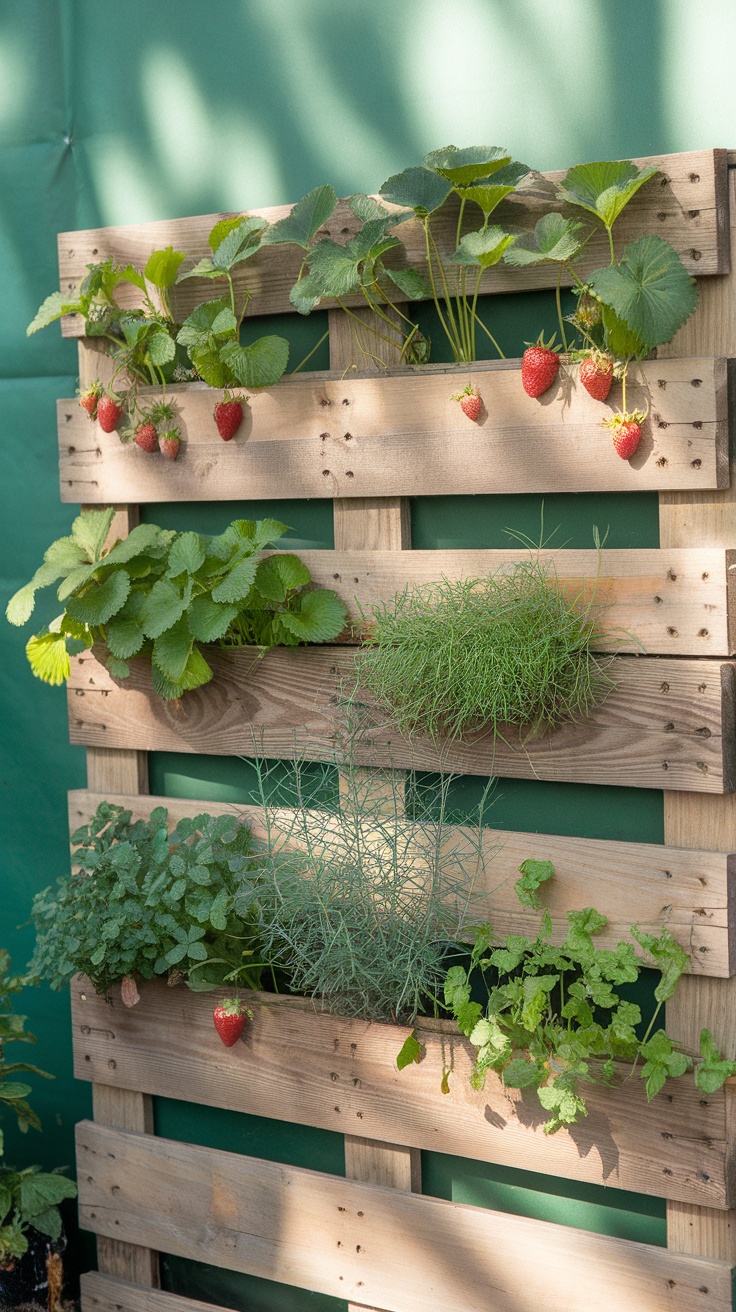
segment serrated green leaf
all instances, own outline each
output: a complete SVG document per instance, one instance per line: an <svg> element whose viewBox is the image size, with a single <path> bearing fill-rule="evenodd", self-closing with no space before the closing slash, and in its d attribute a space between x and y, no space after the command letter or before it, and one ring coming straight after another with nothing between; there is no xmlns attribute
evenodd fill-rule
<svg viewBox="0 0 736 1312"><path fill-rule="evenodd" d="M432 291L429 281L418 270L410 268L397 270L386 268L385 273L398 288L411 300L431 299Z"/></svg>
<svg viewBox="0 0 736 1312"><path fill-rule="evenodd" d="M256 587L264 598L279 604L285 600L287 592L307 585L311 580L310 571L298 557L289 553L282 555L271 556L259 563L254 581Z"/></svg>
<svg viewBox="0 0 736 1312"><path fill-rule="evenodd" d="M413 167L389 178L380 189L380 195L391 204L412 209L419 218L424 218L433 213L444 203L452 189L451 184L431 168L421 167Z"/></svg>
<svg viewBox="0 0 736 1312"><path fill-rule="evenodd" d="M173 360L176 354L176 345L173 339L167 331L161 329L152 334L148 340L146 346L148 356L153 366L162 367Z"/></svg>
<svg viewBox="0 0 736 1312"><path fill-rule="evenodd" d="M602 310L602 320L605 336L605 347L613 356L620 360L626 360L632 358L643 358L648 352L648 346L638 335L631 331L625 323L615 315L611 307L603 305Z"/></svg>
<svg viewBox="0 0 736 1312"><path fill-rule="evenodd" d="M360 285L358 266L360 255L353 255L347 248L329 239L324 239L315 245L310 254L310 272L308 278L310 286L319 287L321 295L337 298L341 298L358 290Z"/></svg>
<svg viewBox="0 0 736 1312"><path fill-rule="evenodd" d="M214 266L213 260L209 257L204 257L198 261L189 269L179 274L176 283L180 283L191 278L199 277L213 279L217 279L223 277L222 270L218 269Z"/></svg>
<svg viewBox="0 0 736 1312"><path fill-rule="evenodd" d="M289 355L289 344L286 340L276 336L265 336L244 347L234 342L229 343L221 349L221 359L232 370L232 374L241 385L254 389L273 385L280 379L286 368Z"/></svg>
<svg viewBox="0 0 736 1312"><path fill-rule="evenodd" d="M220 244L229 233L236 229L242 221L244 215L237 215L232 217L220 220L213 226L208 237L208 243L214 254Z"/></svg>
<svg viewBox="0 0 736 1312"><path fill-rule="evenodd" d="M227 387L232 382L232 370L221 360L218 347L214 346L205 350L189 348L189 354L192 365L205 383L210 387L220 389Z"/></svg>
<svg viewBox="0 0 736 1312"><path fill-rule="evenodd" d="M455 186L466 186L480 178L484 179L511 163L511 155L502 148L485 146L460 148L451 145L431 152L424 156L423 163L426 168L434 170Z"/></svg>
<svg viewBox="0 0 736 1312"><path fill-rule="evenodd" d="M7 604L5 613L8 621L15 626L21 626L27 622L34 611L36 587L32 581L13 594Z"/></svg>
<svg viewBox="0 0 736 1312"><path fill-rule="evenodd" d="M268 226L267 221L260 217L246 215L241 218L237 226L227 233L219 243L213 254L213 265L224 272L229 270L255 254L260 247L261 235Z"/></svg>
<svg viewBox="0 0 736 1312"><path fill-rule="evenodd" d="M227 928L228 918L228 914L230 903L230 895L227 888L222 888L215 897L211 905L209 915L209 921L213 928L224 932Z"/></svg>
<svg viewBox="0 0 736 1312"><path fill-rule="evenodd" d="M625 248L620 264L597 270L589 280L595 295L610 308L649 349L670 341L686 318L693 312L697 304L697 289L695 281L687 272L675 250L664 239L647 235Z"/></svg>
<svg viewBox="0 0 736 1312"><path fill-rule="evenodd" d="M424 1047L416 1037L416 1032L412 1031L405 1040L397 1056L396 1063L397 1067L400 1071L415 1063L419 1064L424 1056L425 1051Z"/></svg>
<svg viewBox="0 0 736 1312"><path fill-rule="evenodd" d="M73 1182L58 1174L39 1172L22 1176L20 1190L21 1210L30 1217L43 1212L50 1206L55 1206L67 1199L76 1197L77 1190Z"/></svg>
<svg viewBox="0 0 736 1312"><path fill-rule="evenodd" d="M258 567L258 562L252 557L247 557L236 564L217 586L213 588L211 594L213 601L223 603L237 603L242 608L252 588Z"/></svg>
<svg viewBox="0 0 736 1312"><path fill-rule="evenodd" d="M364 223L378 220L395 225L411 217L409 212L402 214L394 214L387 210L375 197L361 193L357 193L349 198L348 204L352 213Z"/></svg>
<svg viewBox="0 0 736 1312"><path fill-rule="evenodd" d="M28 660L34 675L43 681L53 686L59 686L69 678L70 670L70 660L64 635L47 631L43 631L29 639L25 649Z"/></svg>
<svg viewBox="0 0 736 1312"><path fill-rule="evenodd" d="M332 590L322 589L305 593L298 597L298 609L280 613L279 618L285 629L301 642L326 642L337 637L344 627L347 620L347 610L341 599Z"/></svg>
<svg viewBox="0 0 736 1312"><path fill-rule="evenodd" d="M292 287L289 294L290 303L300 313L307 316L319 303L323 294L317 279L307 275L296 282Z"/></svg>
<svg viewBox="0 0 736 1312"><path fill-rule="evenodd" d="M582 246L577 234L584 225L553 211L539 219L532 232L520 235L504 255L506 262L511 265L521 267L533 265L546 261L564 263L575 258Z"/></svg>
<svg viewBox="0 0 736 1312"><path fill-rule="evenodd" d="M522 1088L539 1085L543 1077L543 1073L534 1062L528 1059L518 1057L513 1059L503 1068L503 1082L506 1087L515 1088Z"/></svg>
<svg viewBox="0 0 736 1312"><path fill-rule="evenodd" d="M199 641L206 643L214 642L223 637L241 608L238 604L219 604L207 595L193 600L188 611L188 620L191 633Z"/></svg>
<svg viewBox="0 0 736 1312"><path fill-rule="evenodd" d="M213 322L212 327L212 333L216 336L233 335L237 333L237 320L230 306L227 306L222 309Z"/></svg>
<svg viewBox="0 0 736 1312"><path fill-rule="evenodd" d="M514 161L494 172L492 182L486 181L466 186L456 186L455 190L462 199L477 204L483 211L486 222L493 211L507 196L513 193L520 181L530 173L529 167L519 162Z"/></svg>
<svg viewBox="0 0 736 1312"><path fill-rule="evenodd" d="M71 313L78 313L82 311L82 305L78 298L74 298L59 292L54 292L47 297L42 304L26 330L27 336L31 335L65 315Z"/></svg>
<svg viewBox="0 0 736 1312"><path fill-rule="evenodd" d="M312 190L294 205L289 215L270 226L263 236L262 240L263 244L295 244L307 250L318 231L330 218L337 204L337 197L333 187L329 185L323 185Z"/></svg>
<svg viewBox="0 0 736 1312"><path fill-rule="evenodd" d="M155 666L169 679L174 683L180 682L192 650L193 640L186 615L183 615L177 622L158 636L154 641L152 659Z"/></svg>
<svg viewBox="0 0 736 1312"><path fill-rule="evenodd" d="M656 166L649 166L639 169L631 160L593 162L579 165L569 169L557 194L558 198L593 213L610 229L617 218L642 185L659 171Z"/></svg>
<svg viewBox="0 0 736 1312"><path fill-rule="evenodd" d="M120 540L102 559L103 566L124 564L129 562L137 556L150 552L152 548L156 548L162 545L162 530L154 524L140 524L133 528L128 536Z"/></svg>
<svg viewBox="0 0 736 1312"><path fill-rule="evenodd" d="M538 909L540 904L536 889L554 877L555 871L552 862L548 860L526 859L519 868L522 878L516 882L515 887L518 900L523 905Z"/></svg>
<svg viewBox="0 0 736 1312"><path fill-rule="evenodd" d="M130 668L126 661L110 655L105 662L105 667L113 678L123 679L129 677L130 673Z"/></svg>
<svg viewBox="0 0 736 1312"><path fill-rule="evenodd" d="M203 303L197 306L184 322L176 338L178 343L188 348L207 348L213 335L212 326L222 311L226 309L231 309L229 301L225 298L218 298Z"/></svg>
<svg viewBox="0 0 736 1312"><path fill-rule="evenodd" d="M110 573L101 583L93 585L83 596L71 597L67 604L67 614L76 622L93 628L107 623L123 606L130 592L131 582L129 574L123 569L117 569Z"/></svg>
<svg viewBox="0 0 736 1312"><path fill-rule="evenodd" d="M170 548L168 558L167 576L171 578L175 577L182 573L193 574L201 567L205 559L205 542L200 534L192 531L178 534Z"/></svg>
<svg viewBox="0 0 736 1312"><path fill-rule="evenodd" d="M0 1083L0 1100L11 1101L25 1099L28 1095L32 1093L32 1086L27 1084L15 1081L5 1081Z"/></svg>
<svg viewBox="0 0 736 1312"><path fill-rule="evenodd" d="M164 699L178 699L186 692L201 686L210 681L212 677L212 671L199 649L195 645L191 652L184 671L178 683L173 682L156 665L152 665L152 685L155 692Z"/></svg>
<svg viewBox="0 0 736 1312"><path fill-rule="evenodd" d="M104 510L96 511L91 510L85 511L76 517L72 525L72 537L74 541L84 554L86 560L93 563L98 561L108 536L115 511L113 506Z"/></svg>
<svg viewBox="0 0 736 1312"><path fill-rule="evenodd" d="M488 268L498 263L506 251L515 241L514 236L497 227L490 227L465 234L451 258L453 262L466 266L473 265Z"/></svg>
<svg viewBox="0 0 736 1312"><path fill-rule="evenodd" d="M179 589L169 578L156 581L142 604L139 619L144 632L150 638L157 638L180 619L186 607L186 600Z"/></svg>
<svg viewBox="0 0 736 1312"><path fill-rule="evenodd" d="M175 251L171 245L164 249L153 251L146 264L144 271L145 278L155 287L165 290L175 283L180 266L186 257L185 252Z"/></svg>

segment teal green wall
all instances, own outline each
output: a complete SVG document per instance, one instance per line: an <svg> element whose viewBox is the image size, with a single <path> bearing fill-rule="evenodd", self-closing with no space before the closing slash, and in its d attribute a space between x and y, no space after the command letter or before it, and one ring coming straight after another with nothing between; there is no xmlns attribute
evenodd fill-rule
<svg viewBox="0 0 736 1312"><path fill-rule="evenodd" d="M579 160L736 145L736 90L731 67L736 41L736 7L729 1L633 0L217 0L0 0L0 440L2 444L0 600L26 580L49 540L67 530L74 510L58 502L54 400L75 388L76 349L53 329L27 340L24 327L56 279L56 231L282 203L327 180L341 192L376 189L386 176L438 145L495 141L538 168L563 167ZM24 659L22 636L0 623L0 880L0 938L22 967L32 946L26 922L32 895L67 866L66 790L85 782L83 751L68 746L64 695L34 682ZM664 1203L432 1155L425 1162L425 1189L440 1196L664 1242ZM655 792L501 780L492 822L504 827L662 842L662 798ZM89 1112L89 1086L73 1083L67 998L39 990L27 996L26 1008L40 1040L37 1060L57 1076L36 1095L46 1134L12 1144L16 1156L50 1165L73 1161L73 1122ZM332 1171L342 1170L342 1146L336 1136L162 1102L156 1111L160 1132ZM415 546L507 546L507 528L538 533L541 499L503 497L413 503ZM657 499L645 494L627 497L549 496L545 502L545 529L570 546L590 546L593 526L610 529L611 547L657 545ZM165 1275L172 1286L252 1312L338 1307L336 1301L168 1261ZM152 788L177 795L247 799L249 768L241 762L160 754L151 761ZM483 310L509 354L552 317L547 298L530 295L486 304ZM294 546L331 546L329 503L286 503L257 509L287 520ZM222 525L235 506L149 507L148 516L178 526ZM290 322L295 352L316 339L319 325ZM470 805L479 783L460 782L457 799Z"/></svg>

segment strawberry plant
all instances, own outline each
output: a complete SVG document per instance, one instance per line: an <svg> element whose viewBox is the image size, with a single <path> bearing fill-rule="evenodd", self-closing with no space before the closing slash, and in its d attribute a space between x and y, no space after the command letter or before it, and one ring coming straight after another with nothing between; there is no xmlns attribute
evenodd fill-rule
<svg viewBox="0 0 736 1312"><path fill-rule="evenodd" d="M595 938L608 922L594 907L567 914L568 932L562 944L553 943L550 915L545 908L536 938L509 934L501 947L495 948L491 924L480 925L469 948L469 964L450 966L443 984L444 1004L476 1052L470 1083L474 1089L482 1090L489 1070L498 1073L507 1089L533 1088L548 1118L544 1128L548 1135L588 1114L580 1086L592 1082L614 1085L617 1075L616 1064L630 1063L632 1076L640 1062L648 1101L671 1079L693 1068L693 1059L674 1044L663 1028L655 1028L665 1001L672 996L688 963L688 956L666 927L656 936L632 927L632 934L661 975L654 990L655 1010L643 1034L641 1008L616 990L637 980L642 968L632 942L620 941L614 950L596 947ZM703 1092L712 1092L736 1071L736 1062L723 1059L709 1031L701 1031L701 1057L695 1064L695 1082ZM516 890L521 905L540 910L539 890L555 873L550 861L528 860L521 865ZM399 1053L398 1064L401 1069L422 1058L422 1046L412 1033Z"/></svg>
<svg viewBox="0 0 736 1312"><path fill-rule="evenodd" d="M71 535L53 542L31 581L10 599L5 613L12 624L24 625L34 611L36 591L55 583L65 610L51 625L30 639L25 650L35 676L57 686L70 676L70 653L99 644L105 653L107 668L114 677L124 679L130 674L128 659L142 654L151 660L154 690L163 698L175 698L208 682L213 675L200 646L215 643L223 647L288 645L328 641L338 636L346 621L346 608L333 591L310 587L310 572L297 556L289 553L262 558L262 550L284 534L286 526L275 520L235 520L221 535L207 536L192 532L176 533L151 524L139 524L126 538L106 547L114 510L85 511L73 522Z"/></svg>
<svg viewBox="0 0 736 1312"><path fill-rule="evenodd" d="M74 870L34 897L32 913L37 943L27 972L30 982L47 981L55 990L65 987L76 972L85 973L100 992L123 980L161 976L184 980L193 989L209 989L231 980L255 989L261 986L261 962L257 928L244 892L255 869L250 830L233 816L213 817L205 814L181 820L169 833L166 808L155 808L147 820L132 821L131 811L103 801L91 821L72 834ZM237 893L241 910L234 908Z"/></svg>

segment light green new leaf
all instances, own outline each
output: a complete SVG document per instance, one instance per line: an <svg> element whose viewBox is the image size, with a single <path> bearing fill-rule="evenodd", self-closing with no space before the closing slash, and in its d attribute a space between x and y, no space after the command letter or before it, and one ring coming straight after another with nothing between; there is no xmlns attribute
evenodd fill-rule
<svg viewBox="0 0 736 1312"><path fill-rule="evenodd" d="M424 1055L425 1051L424 1047L416 1037L416 1032L412 1031L405 1040L397 1056L396 1063L397 1067L400 1071L415 1063L420 1063Z"/></svg>
<svg viewBox="0 0 736 1312"><path fill-rule="evenodd" d="M148 637L155 639L178 621L186 608L187 603L186 598L170 579L161 579L155 583L142 604L139 617L142 628Z"/></svg>
<svg viewBox="0 0 736 1312"><path fill-rule="evenodd" d="M640 169L630 160L586 163L569 169L557 194L559 198L596 215L609 230L617 218L642 185L659 171L654 165Z"/></svg>
<svg viewBox="0 0 736 1312"><path fill-rule="evenodd" d="M515 242L515 237L499 227L492 226L475 232L465 233L458 247L451 257L453 262L466 266L473 265L488 268L498 263L506 251Z"/></svg>
<svg viewBox="0 0 736 1312"><path fill-rule="evenodd" d="M29 639L25 649L28 660L34 675L50 685L59 686L69 678L70 670L70 662L64 635L44 631Z"/></svg>
<svg viewBox="0 0 736 1312"><path fill-rule="evenodd" d="M318 231L330 218L337 204L337 197L332 185L323 185L312 190L294 205L289 215L270 226L261 239L263 244L296 244L306 251Z"/></svg>
<svg viewBox="0 0 736 1312"><path fill-rule="evenodd" d="M465 186L479 179L484 179L511 163L511 156L504 148L487 146L460 148L451 145L425 154L423 161L424 166L435 171L455 186Z"/></svg>
<svg viewBox="0 0 736 1312"><path fill-rule="evenodd" d="M214 253L227 235L239 227L245 215L237 215L230 218L220 220L213 226L208 237L208 244Z"/></svg>
<svg viewBox="0 0 736 1312"><path fill-rule="evenodd" d="M425 218L440 208L452 190L451 184L432 169L423 167L413 167L389 178L380 189L380 194L384 199L392 204L412 209L419 218Z"/></svg>
<svg viewBox="0 0 736 1312"><path fill-rule="evenodd" d="M177 536L171 546L168 557L167 577L173 578L183 573L194 574L202 565L205 559L206 552L205 541L200 534L190 531L181 533Z"/></svg>
<svg viewBox="0 0 736 1312"><path fill-rule="evenodd" d="M626 247L620 263L596 271L589 280L595 294L650 348L670 341L686 318L693 312L697 304L697 289L695 281L687 272L675 250L664 239L647 235Z"/></svg>
<svg viewBox="0 0 736 1312"><path fill-rule="evenodd" d="M33 580L14 593L7 604L5 613L8 621L15 626L21 626L27 622L34 610L36 587Z"/></svg>
<svg viewBox="0 0 736 1312"><path fill-rule="evenodd" d="M551 261L563 263L573 259L581 248L581 243L576 235L584 225L574 220L565 218L556 211L539 218L533 232L520 235L504 257L508 264L519 267L534 265L546 261Z"/></svg>
<svg viewBox="0 0 736 1312"><path fill-rule="evenodd" d="M180 267L185 257L185 252L175 251L171 245L164 249L153 251L146 264L144 271L144 276L151 284L160 289L166 290L175 282Z"/></svg>
<svg viewBox="0 0 736 1312"><path fill-rule="evenodd" d="M98 561L104 545L108 536L114 513L114 507L110 507L104 510L98 511L90 510L82 512L74 521L72 525L72 536L74 541L84 553L86 559L90 562Z"/></svg>
<svg viewBox="0 0 736 1312"><path fill-rule="evenodd" d="M411 268L397 270L386 268L385 272L391 280L409 299L414 300L431 299L432 291L429 281L418 270Z"/></svg>
<svg viewBox="0 0 736 1312"><path fill-rule="evenodd" d="M339 597L332 590L320 589L302 595L299 599L299 607L297 611L280 613L279 618L285 629L299 641L308 642L326 642L338 636L344 627L347 620L347 609Z"/></svg>
<svg viewBox="0 0 736 1312"><path fill-rule="evenodd" d="M213 279L223 278L223 271L215 267L213 260L209 257L204 257L196 262L194 266L179 275L176 283L180 283L191 278L199 277Z"/></svg>
<svg viewBox="0 0 736 1312"><path fill-rule="evenodd" d="M212 265L224 273L255 254L259 248L261 235L267 227L267 221L259 217L245 216L239 223L237 227L233 229L222 239L213 255Z"/></svg>
<svg viewBox="0 0 736 1312"><path fill-rule="evenodd" d="M188 620L191 633L199 641L206 643L214 642L222 638L241 608L238 604L219 604L207 595L193 600L188 611Z"/></svg>
<svg viewBox="0 0 736 1312"><path fill-rule="evenodd" d="M103 559L103 566L124 564L160 545L162 531L158 526L151 524L140 524L133 528L126 538L120 540Z"/></svg>
<svg viewBox="0 0 736 1312"><path fill-rule="evenodd" d="M157 637L153 645L152 661L163 673L166 677L176 683L180 681L187 664L193 645L193 641L186 615L183 615L179 621Z"/></svg>
<svg viewBox="0 0 736 1312"><path fill-rule="evenodd" d="M516 882L515 888L519 902L538 910L540 903L537 894L537 889L543 884L554 877L555 871L552 862L548 860L538 860L530 858L524 861L519 868L522 878Z"/></svg>
<svg viewBox="0 0 736 1312"><path fill-rule="evenodd" d="M66 609L67 615L78 623L92 627L103 625L122 608L130 592L131 580L127 570L119 569L109 574L101 583L95 585L84 595L69 598Z"/></svg>
<svg viewBox="0 0 736 1312"><path fill-rule="evenodd" d="M42 304L26 330L28 337L66 314L82 312L82 305L78 299L73 299L61 292L54 292L47 297Z"/></svg>
<svg viewBox="0 0 736 1312"><path fill-rule="evenodd" d="M241 385L253 389L274 385L281 377L285 371L289 355L289 343L284 339L269 334L244 347L235 342L229 343L221 349L221 358Z"/></svg>

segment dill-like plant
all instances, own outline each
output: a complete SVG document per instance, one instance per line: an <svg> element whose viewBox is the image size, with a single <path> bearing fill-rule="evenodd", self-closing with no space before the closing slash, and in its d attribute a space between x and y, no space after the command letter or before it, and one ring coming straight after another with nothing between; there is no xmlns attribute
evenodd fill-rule
<svg viewBox="0 0 736 1312"><path fill-rule="evenodd" d="M611 659L595 657L591 648L597 632L597 609L593 601L569 597L562 589L551 564L534 555L484 578L442 579L427 585L408 587L391 601L375 608L365 645L357 656L358 694L367 694L402 732L452 740L482 729L503 739L507 730L515 728L523 739L539 735L567 720L579 719L604 700L614 685L606 671Z"/></svg>
<svg viewBox="0 0 736 1312"><path fill-rule="evenodd" d="M334 767L325 767L324 778L296 762L286 778L283 767L256 762L266 829L257 876L263 919L261 930L264 958L286 975L291 990L316 998L325 1009L376 1020L412 1021L422 1008L434 1007L449 961L471 912L474 883L483 865L482 823L486 806L485 796L472 824L450 830L448 812L449 775L430 785L388 770L361 770L349 764L340 767L340 807L324 808ZM406 787L411 786L411 819L405 813ZM268 907L262 900L266 887L272 900Z"/></svg>

